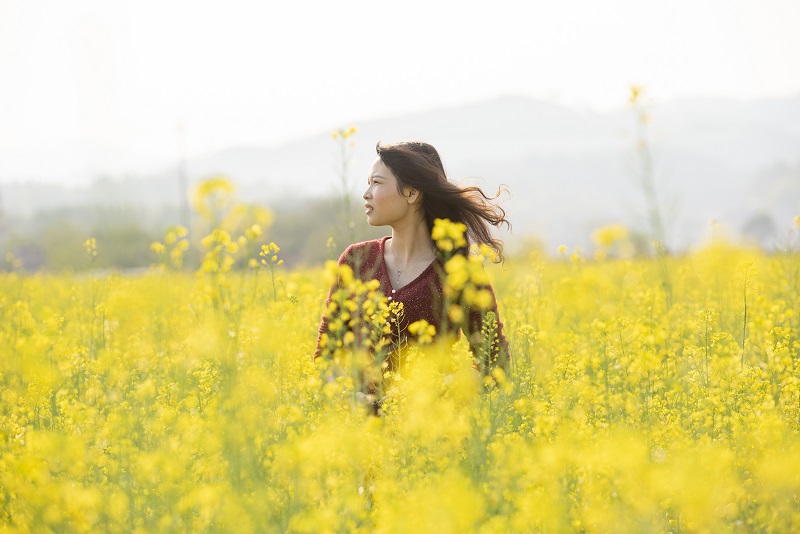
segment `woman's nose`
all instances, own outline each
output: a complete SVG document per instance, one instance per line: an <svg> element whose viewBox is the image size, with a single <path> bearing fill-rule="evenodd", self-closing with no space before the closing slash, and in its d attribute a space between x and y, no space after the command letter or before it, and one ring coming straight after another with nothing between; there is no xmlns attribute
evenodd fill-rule
<svg viewBox="0 0 800 534"><path fill-rule="evenodd" d="M368 187L364 192L362 196L362 198L366 200L367 199L371 196L370 192L370 188Z"/></svg>

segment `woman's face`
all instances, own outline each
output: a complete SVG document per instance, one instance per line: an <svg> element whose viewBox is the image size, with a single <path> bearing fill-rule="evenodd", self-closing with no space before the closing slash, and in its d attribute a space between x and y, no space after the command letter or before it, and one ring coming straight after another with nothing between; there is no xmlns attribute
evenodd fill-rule
<svg viewBox="0 0 800 534"><path fill-rule="evenodd" d="M411 197L401 195L397 188L398 183L396 178L389 168L378 157L372 164L368 177L368 187L362 196L365 201L366 214L368 223L372 226L393 226L410 217L413 212L412 208Z"/></svg>

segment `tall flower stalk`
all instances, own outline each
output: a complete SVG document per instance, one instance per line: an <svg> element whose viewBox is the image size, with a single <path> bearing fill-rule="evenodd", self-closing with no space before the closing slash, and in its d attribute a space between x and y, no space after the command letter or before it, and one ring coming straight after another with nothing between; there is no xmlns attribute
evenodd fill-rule
<svg viewBox="0 0 800 534"><path fill-rule="evenodd" d="M356 127L350 126L349 128L336 130L331 134L334 141L336 141L338 146L338 164L337 173L339 177L339 183L341 203L337 206L340 211L340 217L346 229L346 236L350 244L356 241L355 228L355 222L353 217L352 194L352 184L350 178L350 166L355 145L355 141L352 139L357 131Z"/></svg>
<svg viewBox="0 0 800 534"><path fill-rule="evenodd" d="M659 265L663 287L666 293L668 305L671 306L673 301L673 288L667 262L668 251L666 245L664 217L661 210L655 177L652 145L649 132L650 116L648 106L643 97L643 87L632 85L629 102L635 118L635 144L636 162L635 174L644 195L646 214L650 236Z"/></svg>

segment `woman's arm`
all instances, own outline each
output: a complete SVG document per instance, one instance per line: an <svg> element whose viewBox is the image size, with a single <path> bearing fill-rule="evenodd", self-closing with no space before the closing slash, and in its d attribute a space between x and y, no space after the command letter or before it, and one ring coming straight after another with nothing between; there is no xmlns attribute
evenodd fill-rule
<svg viewBox="0 0 800 534"><path fill-rule="evenodd" d="M476 289L488 291L491 297L490 305L484 309L474 305L467 304L469 310L467 323L465 327L468 343L481 371L485 374L490 374L493 369L499 367L508 373L511 355L509 349L509 345L504 333L503 324L499 316L495 294L491 285L486 285Z"/></svg>
<svg viewBox="0 0 800 534"><path fill-rule="evenodd" d="M332 308L331 303L334 299L337 291L343 287L343 284L349 283L342 280L340 269L336 275L336 280L332 283L325 301L325 306L318 331L318 335L314 355L314 359L328 352L322 345L323 337L329 335L329 325L335 320L340 310L334 305ZM341 255L338 261L338 267L347 266L351 270L354 276L363 279L364 277L363 268L365 261L369 260L375 252L370 248L364 247L364 243L350 245Z"/></svg>
<svg viewBox="0 0 800 534"><path fill-rule="evenodd" d="M315 360L322 355L323 351L321 344L324 335L327 337L328 331L327 311L331 300L332 295L334 292L337 284L332 284L325 302L325 306L324 311L321 317L321 321L318 330L318 334L315 351L313 357Z"/></svg>
<svg viewBox="0 0 800 534"><path fill-rule="evenodd" d="M313 356L314 360L324 354L326 348L321 346L323 336L327 337L328 333L328 312L333 295L340 287L342 282L337 272L337 278L331 285L326 299L317 337L315 351ZM347 264L352 252L353 246L351 245L341 254L338 263L339 266Z"/></svg>

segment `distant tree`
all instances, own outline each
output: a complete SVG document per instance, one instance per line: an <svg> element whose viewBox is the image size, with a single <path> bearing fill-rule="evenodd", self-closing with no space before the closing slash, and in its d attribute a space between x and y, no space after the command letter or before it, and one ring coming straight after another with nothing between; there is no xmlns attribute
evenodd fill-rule
<svg viewBox="0 0 800 534"><path fill-rule="evenodd" d="M138 226L132 225L117 227L99 227L89 234L96 238L98 253L96 265L100 267L125 269L144 268L150 265L151 261L149 247L155 236Z"/></svg>
<svg viewBox="0 0 800 534"><path fill-rule="evenodd" d="M776 225L772 218L767 213L757 213L750 217L743 225L741 229L742 235L754 241L762 248L767 249L774 247L774 241L778 233Z"/></svg>

